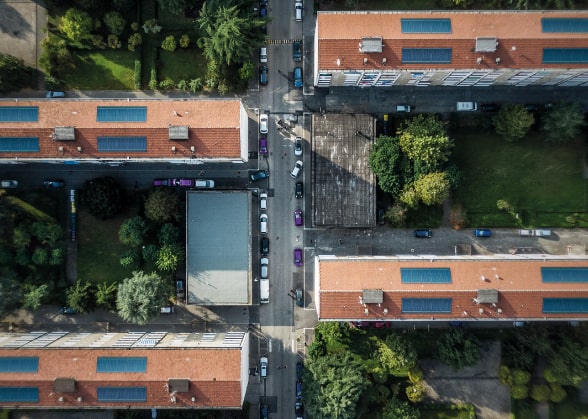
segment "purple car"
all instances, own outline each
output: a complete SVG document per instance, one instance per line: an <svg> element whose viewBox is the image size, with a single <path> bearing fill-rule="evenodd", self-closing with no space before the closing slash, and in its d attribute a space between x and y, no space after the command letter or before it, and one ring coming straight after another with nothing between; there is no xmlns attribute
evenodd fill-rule
<svg viewBox="0 0 588 419"><path fill-rule="evenodd" d="M303 256L302 249L298 248L295 248L294 251L294 265L297 266L302 266L303 264Z"/></svg>
<svg viewBox="0 0 588 419"><path fill-rule="evenodd" d="M171 181L171 179L155 179L153 182L153 186L169 186Z"/></svg>
<svg viewBox="0 0 588 419"><path fill-rule="evenodd" d="M303 214L302 210L298 209L294 211L294 220L295 226L302 226L303 224Z"/></svg>
<svg viewBox="0 0 588 419"><path fill-rule="evenodd" d="M194 185L194 179L185 178L182 178L178 179L173 179L172 181L172 185L174 186L187 187L193 187Z"/></svg>
<svg viewBox="0 0 588 419"><path fill-rule="evenodd" d="M263 155L266 155L268 152L268 147L267 149L268 143L267 138L263 137L262 136L259 140L259 153Z"/></svg>

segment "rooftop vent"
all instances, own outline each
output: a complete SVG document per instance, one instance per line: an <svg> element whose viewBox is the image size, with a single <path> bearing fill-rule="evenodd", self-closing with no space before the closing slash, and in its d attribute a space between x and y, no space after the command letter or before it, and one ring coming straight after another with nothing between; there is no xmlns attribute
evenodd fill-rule
<svg viewBox="0 0 588 419"><path fill-rule="evenodd" d="M53 139L57 141L74 141L76 140L75 133L75 127L58 126L54 128Z"/></svg>
<svg viewBox="0 0 588 419"><path fill-rule="evenodd" d="M495 37L477 37L476 39L475 52L495 52L498 44L497 38Z"/></svg>
<svg viewBox="0 0 588 419"><path fill-rule="evenodd" d="M188 140L189 138L189 127L187 126L176 126L170 125L168 130L169 132L169 140Z"/></svg>
<svg viewBox="0 0 588 419"><path fill-rule="evenodd" d="M360 52L365 53L381 53L383 48L382 41L382 37L366 37L362 39L361 44L360 42L359 47Z"/></svg>

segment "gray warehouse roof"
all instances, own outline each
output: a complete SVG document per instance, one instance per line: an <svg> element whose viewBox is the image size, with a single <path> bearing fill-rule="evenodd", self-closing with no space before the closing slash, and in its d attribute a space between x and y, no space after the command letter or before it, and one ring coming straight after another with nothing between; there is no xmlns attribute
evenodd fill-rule
<svg viewBox="0 0 588 419"><path fill-rule="evenodd" d="M187 195L187 225L186 254L188 304L207 305L247 305L251 303L250 258L250 194L245 191L225 191L221 192L203 191L189 191Z"/></svg>

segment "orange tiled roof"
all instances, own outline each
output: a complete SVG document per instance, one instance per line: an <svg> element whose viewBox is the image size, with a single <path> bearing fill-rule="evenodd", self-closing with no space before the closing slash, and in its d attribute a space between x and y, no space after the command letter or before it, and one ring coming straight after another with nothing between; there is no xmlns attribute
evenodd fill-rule
<svg viewBox="0 0 588 419"><path fill-rule="evenodd" d="M585 33L543 33L541 27L541 18L562 18L573 17L588 18L588 12L502 12L492 11L456 12L433 11L429 12L319 12L317 20L318 55L318 70L376 69L420 69L429 68L464 69L479 68L483 69L574 68L585 68L587 64L542 64L543 48L588 48L588 38ZM451 64L401 64L402 48L452 48ZM451 18L451 33L401 33L401 18ZM383 37L383 48L381 53L362 53L358 47L364 37ZM497 37L498 43L496 51L491 53L475 53L476 37ZM484 60L478 67L477 58L484 56ZM386 65L382 65L382 57L387 59ZM500 65L496 64L496 58L500 58ZM367 64L362 60L368 58Z"/></svg>
<svg viewBox="0 0 588 419"><path fill-rule="evenodd" d="M433 314L437 319L473 319L526 318L530 319L557 318L588 318L588 314L543 314L542 309L543 298L588 298L588 282L561 283L542 283L541 267L588 267L588 259L514 259L509 256L492 258L483 257L453 258L449 257L415 258L388 257L384 258L340 258L318 256L318 305L319 319L364 320L385 319L392 320L415 319L430 319L431 314L409 314L401 312L402 298L452 298L451 313ZM449 268L451 273L451 283L401 283L400 268ZM364 290L383 290L383 300L382 304L361 304L359 299ZM498 300L496 304L478 304L474 300L478 295L478 290L498 290Z"/></svg>
<svg viewBox="0 0 588 419"><path fill-rule="evenodd" d="M157 100L149 101L61 99L57 100L20 100L16 101L0 101L0 107L19 107L34 106L38 107L38 122L0 122L0 137L39 137L39 153L0 152L0 158L51 158L58 159L127 158L188 158L192 157L191 146L195 147L194 158L211 158L240 159L242 154L241 137L247 138L247 132L241 132L243 112L241 102L237 100ZM106 153L97 151L97 136L147 136L147 152L138 152ZM97 106L147 106L147 118L145 122L97 122ZM55 141L52 137L54 127L76 127L76 141ZM189 140L168 140L168 129L170 125L189 126ZM176 146L176 153L172 155L171 146ZM82 154L77 151L77 147L82 147Z"/></svg>
<svg viewBox="0 0 588 419"><path fill-rule="evenodd" d="M39 357L38 373L0 373L0 387L13 386L39 386L39 403L0 403L0 406L16 405L35 407L105 407L126 406L138 408L160 407L169 408L185 407L204 408L241 408L244 389L241 382L243 352L239 349L205 349L201 348L165 349L100 349L26 348L12 349L0 348L0 357ZM147 402L99 403L96 389L101 386L138 386L147 388ZM147 357L146 373L97 373L97 357L110 357ZM169 379L189 379L189 392L175 394L176 401L172 402L167 384ZM75 392L71 393L55 392L54 383L55 378L74 378L76 382Z"/></svg>

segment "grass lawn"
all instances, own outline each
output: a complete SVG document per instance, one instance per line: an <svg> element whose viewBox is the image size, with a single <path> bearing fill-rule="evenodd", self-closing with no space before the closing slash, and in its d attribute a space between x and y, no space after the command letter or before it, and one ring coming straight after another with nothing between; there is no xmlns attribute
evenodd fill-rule
<svg viewBox="0 0 588 419"><path fill-rule="evenodd" d="M99 220L84 211L79 211L78 216L78 255L77 278L84 281L88 280L95 284L103 282L111 283L120 281L125 278L130 277L133 269L121 267L119 260L127 248L118 239L118 233L121 223L132 215L127 213L120 214L114 218L106 220Z"/></svg>
<svg viewBox="0 0 588 419"><path fill-rule="evenodd" d="M163 80L167 78L173 80L176 84L181 80L189 81L193 79L200 78L204 79L207 69L207 65L206 60L199 49L193 47L186 49L178 48L175 52L171 53L160 49L159 56L159 69L158 80Z"/></svg>
<svg viewBox="0 0 588 419"><path fill-rule="evenodd" d="M463 183L453 195L454 203L461 202L466 210L471 225L494 227L511 227L516 225L515 220L504 212L498 210L496 206L497 200L504 199L514 206L522 218L523 226L555 226L571 227L564 218L573 213L584 213L586 209L586 190L588 183L583 177L582 159L584 154L581 144L573 144L562 146L548 145L531 134L528 139L514 143L507 142L489 132L476 132L461 130L455 134L456 144L454 155L457 164L463 172ZM588 225L584 215L584 220L580 220L580 224Z"/></svg>
<svg viewBox="0 0 588 419"><path fill-rule="evenodd" d="M568 397L568 398L557 404L552 404L552 410L555 418L578 419L588 419L588 405L581 404L576 401Z"/></svg>
<svg viewBox="0 0 588 419"><path fill-rule="evenodd" d="M471 416L470 410L466 408L460 408L457 406L453 406L453 408L450 406L445 407L441 406L437 408L433 406L430 408L424 409L420 407L420 419L470 419L476 416Z"/></svg>
<svg viewBox="0 0 588 419"><path fill-rule="evenodd" d="M67 89L94 90L134 90L134 53L122 48L117 50L104 50L85 52L80 52L77 57L77 68L75 72L64 76L64 80Z"/></svg>

